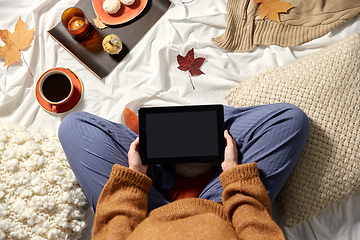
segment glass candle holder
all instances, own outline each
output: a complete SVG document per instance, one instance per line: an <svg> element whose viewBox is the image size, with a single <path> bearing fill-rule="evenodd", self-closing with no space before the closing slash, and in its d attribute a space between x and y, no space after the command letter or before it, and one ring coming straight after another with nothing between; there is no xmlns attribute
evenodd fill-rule
<svg viewBox="0 0 360 240"><path fill-rule="evenodd" d="M77 39L81 39L85 38L89 35L90 31L90 25L85 15L82 10L76 7L70 7L63 12L62 17L62 23L65 28L70 34L73 37Z"/></svg>

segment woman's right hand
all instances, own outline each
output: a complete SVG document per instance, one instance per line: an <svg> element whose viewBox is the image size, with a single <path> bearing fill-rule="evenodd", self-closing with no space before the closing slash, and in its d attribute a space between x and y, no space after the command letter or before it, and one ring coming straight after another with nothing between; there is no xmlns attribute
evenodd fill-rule
<svg viewBox="0 0 360 240"><path fill-rule="evenodd" d="M146 174L148 167L147 165L142 165L142 163L139 152L139 137L137 137L131 144L128 153L129 168L137 171L141 173Z"/></svg>
<svg viewBox="0 0 360 240"><path fill-rule="evenodd" d="M224 136L226 140L226 145L224 155L224 160L221 165L223 171L227 170L227 169L238 165L238 151L236 146L236 142L231 136L227 130L224 131Z"/></svg>

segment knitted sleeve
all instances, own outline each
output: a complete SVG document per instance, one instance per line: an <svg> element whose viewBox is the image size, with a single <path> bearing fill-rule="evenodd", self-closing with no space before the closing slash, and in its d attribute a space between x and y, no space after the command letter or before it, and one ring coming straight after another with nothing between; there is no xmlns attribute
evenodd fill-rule
<svg viewBox="0 0 360 240"><path fill-rule="evenodd" d="M360 14L360 0L303 0L299 1L295 0L283 0L283 2L288 2L294 6L286 13L279 14L280 22L270 20L266 16L262 21L257 10L259 5L252 0L228 0L226 5L227 15L227 25L224 34L210 40L219 47L228 51L243 52L251 51L261 45L271 45L275 44L283 47L296 46L320 37L356 16Z"/></svg>
<svg viewBox="0 0 360 240"><path fill-rule="evenodd" d="M223 186L224 190L222 198L223 204L228 218L232 223L235 229L239 239L285 239L281 230L277 224L272 220L271 213L271 205L268 194L264 186L259 177L259 172L256 163L249 163L230 168L220 175L220 180Z"/></svg>
<svg viewBox="0 0 360 240"><path fill-rule="evenodd" d="M103 189L98 201L95 215L92 238L97 240L104 239L125 239L130 235L137 225L147 217L148 205L147 195L152 183L151 179L145 175L117 164L114 165L109 179Z"/></svg>

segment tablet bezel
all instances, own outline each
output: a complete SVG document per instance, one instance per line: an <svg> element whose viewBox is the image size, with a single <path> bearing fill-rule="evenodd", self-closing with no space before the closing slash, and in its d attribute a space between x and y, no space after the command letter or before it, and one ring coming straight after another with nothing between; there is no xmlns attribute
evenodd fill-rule
<svg viewBox="0 0 360 240"><path fill-rule="evenodd" d="M143 107L138 109L138 113L139 136L140 141L139 146L139 151L142 162L143 165L160 164L192 163L196 163L215 162L219 162L223 161L224 157L225 142L224 133L224 114L223 105L218 104L214 105L197 105L175 106L149 107ZM146 118L146 114L161 113L168 113L191 112L199 112L202 111L212 111L216 112L217 125L218 145L218 155L215 155L203 157L196 156L178 157L154 158L148 158L147 155ZM197 136L200 140L201 140L201 136Z"/></svg>

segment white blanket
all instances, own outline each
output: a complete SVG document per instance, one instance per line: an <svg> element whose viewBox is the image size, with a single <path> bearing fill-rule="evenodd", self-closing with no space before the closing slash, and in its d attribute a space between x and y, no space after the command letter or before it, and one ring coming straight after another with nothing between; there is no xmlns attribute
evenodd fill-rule
<svg viewBox="0 0 360 240"><path fill-rule="evenodd" d="M215 46L210 40L224 32L226 24L226 0L194 0L184 5L180 0L173 0L169 10L144 37L106 79L99 79L54 40L47 32L59 22L61 14L66 8L76 4L77 0L20 0L14 1L0 0L0 29L9 29L12 33L19 16L27 23L28 30L35 27L34 36L30 48L22 53L34 77L32 78L23 59L9 67L3 67L4 59L0 57L0 123L15 123L31 129L40 128L47 132L56 134L59 124L66 114L54 115L43 110L37 102L34 89L38 78L47 70L54 67L68 67L79 76L84 85L84 94L82 99L73 111L87 111L113 121L124 123L123 110L127 107L134 111L143 106L198 104L220 103L225 104L224 92L255 75L266 70L296 61L356 32L360 32L360 17L355 18L324 36L297 47L285 48L274 46L262 46L250 53L235 53L227 52ZM360 194L358 194L317 215L293 229L283 228L289 239L360 239L359 227L360 221L360 212L354 203L360 201ZM203 57L207 59L200 69L206 74L192 77L195 89L191 86L188 73L179 70L176 58L178 54L185 55L193 47L195 52L195 57ZM0 46L5 45L0 40ZM325 218L331 214L331 219Z"/></svg>

